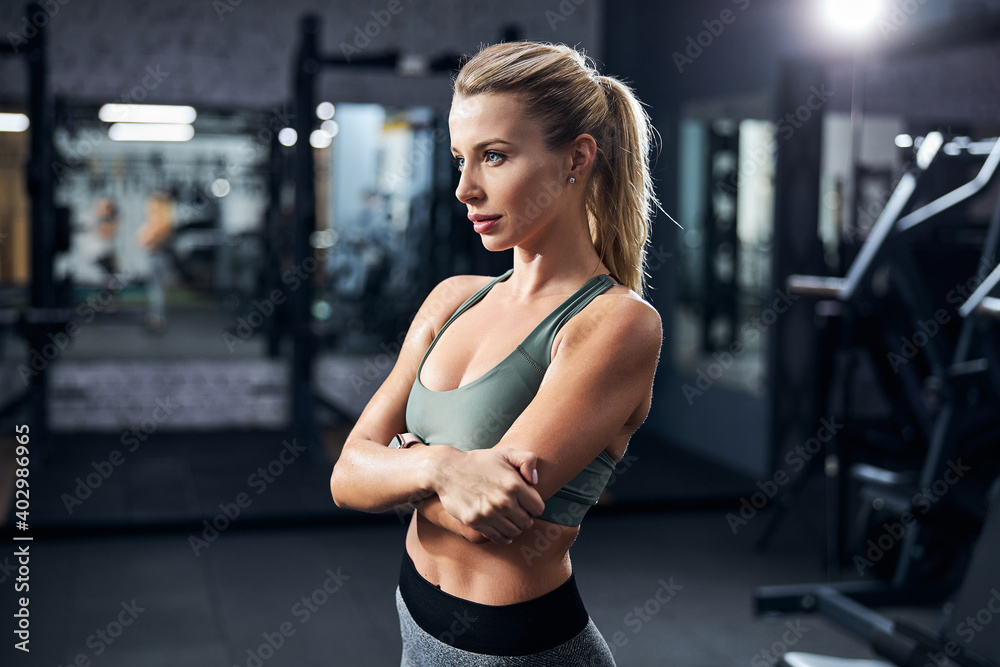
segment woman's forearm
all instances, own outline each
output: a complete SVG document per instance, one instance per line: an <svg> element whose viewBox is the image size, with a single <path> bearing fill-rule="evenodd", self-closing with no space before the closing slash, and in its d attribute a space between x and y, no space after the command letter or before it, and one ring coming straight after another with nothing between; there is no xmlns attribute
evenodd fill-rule
<svg viewBox="0 0 1000 667"><path fill-rule="evenodd" d="M399 505L418 501L435 493L435 474L437 459L441 458L443 448L418 445L404 449L391 449L380 443L360 438L347 440L331 476L331 493L338 507L374 513L389 511Z"/></svg>
<svg viewBox="0 0 1000 667"><path fill-rule="evenodd" d="M443 506L438 495L434 494L420 501L414 503L416 510L430 522L444 529L454 533L474 543L483 543L489 541L483 534L467 525L449 513Z"/></svg>

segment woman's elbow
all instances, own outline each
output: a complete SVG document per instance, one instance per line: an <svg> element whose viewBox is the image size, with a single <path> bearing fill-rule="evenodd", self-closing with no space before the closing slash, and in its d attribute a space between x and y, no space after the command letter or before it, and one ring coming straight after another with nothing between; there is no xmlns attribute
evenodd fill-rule
<svg viewBox="0 0 1000 667"><path fill-rule="evenodd" d="M338 484L336 466L331 473L330 484L330 489L332 498L337 507L344 508L343 501L338 496Z"/></svg>
<svg viewBox="0 0 1000 667"><path fill-rule="evenodd" d="M330 479L330 489L333 500L337 507L344 509L358 509L348 498L346 493L348 486L343 478L346 462L341 458L334 467Z"/></svg>

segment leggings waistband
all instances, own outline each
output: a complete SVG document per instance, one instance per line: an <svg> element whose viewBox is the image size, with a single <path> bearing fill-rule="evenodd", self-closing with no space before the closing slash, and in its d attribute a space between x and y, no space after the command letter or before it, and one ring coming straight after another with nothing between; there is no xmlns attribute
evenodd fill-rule
<svg viewBox="0 0 1000 667"><path fill-rule="evenodd" d="M491 655L510 656L528 655L551 649L577 636L588 625L589 617L577 587L574 573L558 588L530 600L506 605L487 605L462 599L441 590L420 575L405 548L400 570L399 589L408 610L416 623L426 632L443 642L463 650Z"/></svg>

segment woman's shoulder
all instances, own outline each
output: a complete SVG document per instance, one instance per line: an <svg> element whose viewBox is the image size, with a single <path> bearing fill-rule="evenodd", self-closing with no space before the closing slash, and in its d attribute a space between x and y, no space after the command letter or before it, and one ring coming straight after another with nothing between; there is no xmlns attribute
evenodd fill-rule
<svg viewBox="0 0 1000 667"><path fill-rule="evenodd" d="M604 319L622 319L632 326L638 326L648 329L662 330L662 320L660 314L653 305L633 290L624 285L616 285L601 294L594 302Z"/></svg>
<svg viewBox="0 0 1000 667"><path fill-rule="evenodd" d="M647 350L651 353L655 349L658 353L663 337L662 317L655 307L634 291L623 285L616 285L597 296L592 303L567 323L568 334L596 334L600 340L628 340L628 347L637 352Z"/></svg>
<svg viewBox="0 0 1000 667"><path fill-rule="evenodd" d="M490 276L463 274L447 278L439 282L426 297L418 312L421 315L432 323L432 327L435 331L468 299L494 278Z"/></svg>
<svg viewBox="0 0 1000 667"><path fill-rule="evenodd" d="M427 297L427 301L433 300L445 303L452 303L457 302L456 306L461 304L495 277L467 274L462 274L449 277L442 280L435 286Z"/></svg>

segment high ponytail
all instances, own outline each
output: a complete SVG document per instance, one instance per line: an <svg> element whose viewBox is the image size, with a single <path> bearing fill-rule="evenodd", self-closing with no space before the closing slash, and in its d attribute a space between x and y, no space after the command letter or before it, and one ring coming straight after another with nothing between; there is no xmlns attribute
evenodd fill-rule
<svg viewBox="0 0 1000 667"><path fill-rule="evenodd" d="M590 232L596 251L610 271L632 290L643 296L645 281L645 249L649 239L649 226L656 204L649 164L652 128L648 115L631 90L617 78L600 75L578 51L564 45L527 42L511 42L486 47L468 61L459 72L454 84L456 94L468 96L485 93L512 93L520 97L529 116L541 122L548 149L555 150L568 146L578 135L586 133L594 137L598 148L587 196L587 208Z"/></svg>
<svg viewBox="0 0 1000 667"><path fill-rule="evenodd" d="M607 267L630 288L642 295L645 282L646 244L649 238L649 225L656 203L649 164L651 125L647 114L630 89L614 77L599 76L598 80L605 90L608 104L608 129L606 146L599 146L600 159L595 163L589 210L591 234L596 249Z"/></svg>

